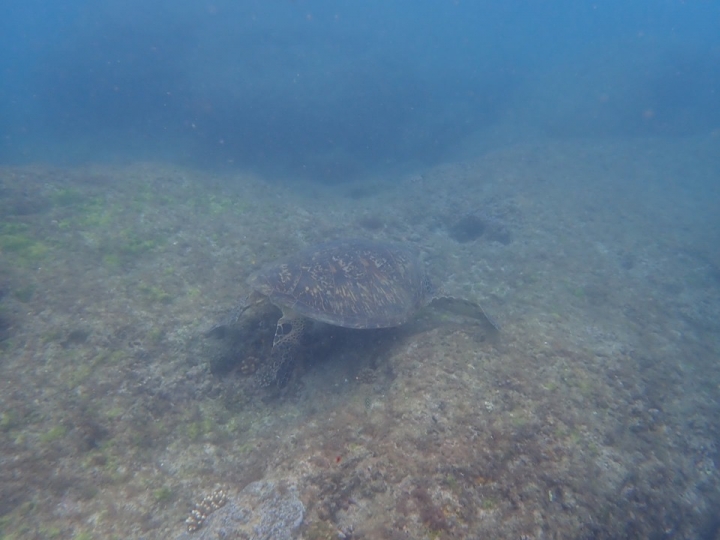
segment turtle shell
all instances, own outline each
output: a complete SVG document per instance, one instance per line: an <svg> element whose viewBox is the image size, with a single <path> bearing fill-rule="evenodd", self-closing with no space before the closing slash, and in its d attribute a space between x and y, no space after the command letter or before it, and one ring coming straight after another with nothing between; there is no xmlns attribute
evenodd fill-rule
<svg viewBox="0 0 720 540"><path fill-rule="evenodd" d="M403 245L364 240L341 240L313 246L289 257L276 261L252 274L248 281L249 285L282 309L287 308L300 315L337 326L359 329L394 327L404 323L420 308L427 303L425 274L422 262L414 250Z"/></svg>

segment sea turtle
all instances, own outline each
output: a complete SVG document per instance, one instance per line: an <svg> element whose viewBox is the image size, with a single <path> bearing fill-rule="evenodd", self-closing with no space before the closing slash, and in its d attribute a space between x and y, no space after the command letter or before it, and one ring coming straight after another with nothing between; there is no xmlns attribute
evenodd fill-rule
<svg viewBox="0 0 720 540"><path fill-rule="evenodd" d="M351 239L328 242L312 246L293 255L276 261L254 272L247 280L253 290L225 320L211 329L209 333L235 323L248 308L266 299L281 309L282 315L277 323L270 360L257 376L262 387L275 383L283 387L291 373L296 346L309 320L355 329L373 329L395 327L406 322L422 308L432 302L440 307L468 316L486 320L497 330L497 324L475 302L438 295L427 276L418 253L410 246L362 239Z"/></svg>

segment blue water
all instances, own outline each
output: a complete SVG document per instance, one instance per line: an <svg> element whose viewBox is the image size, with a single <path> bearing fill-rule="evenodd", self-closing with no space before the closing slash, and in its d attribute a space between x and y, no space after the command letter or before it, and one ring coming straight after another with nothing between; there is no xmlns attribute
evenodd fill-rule
<svg viewBox="0 0 720 540"><path fill-rule="evenodd" d="M710 1L451 1L447 0L287 1L42 1L6 2L0 22L0 161L15 163L159 159L205 167L251 169L273 178L307 177L330 184L394 169L411 169L438 163L465 152L530 138L661 136L705 135L720 127L720 2Z"/></svg>

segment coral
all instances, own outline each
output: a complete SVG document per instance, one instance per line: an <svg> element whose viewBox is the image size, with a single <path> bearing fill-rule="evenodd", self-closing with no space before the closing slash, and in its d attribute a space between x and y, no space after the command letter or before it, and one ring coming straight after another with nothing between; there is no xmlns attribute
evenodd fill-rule
<svg viewBox="0 0 720 540"><path fill-rule="evenodd" d="M185 522L186 523L188 532L195 532L202 526L210 515L217 510L225 506L228 500L227 493L222 489L216 489L211 494L204 497L194 506Z"/></svg>

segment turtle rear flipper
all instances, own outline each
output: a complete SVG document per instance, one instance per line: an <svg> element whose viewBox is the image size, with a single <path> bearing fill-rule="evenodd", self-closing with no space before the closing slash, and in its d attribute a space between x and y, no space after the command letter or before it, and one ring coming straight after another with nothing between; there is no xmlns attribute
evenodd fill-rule
<svg viewBox="0 0 720 540"><path fill-rule="evenodd" d="M494 330L499 332L501 328L498 322L485 311L481 305L474 301L448 296L441 296L433 299L430 303L431 306L462 316L476 319L488 323Z"/></svg>

